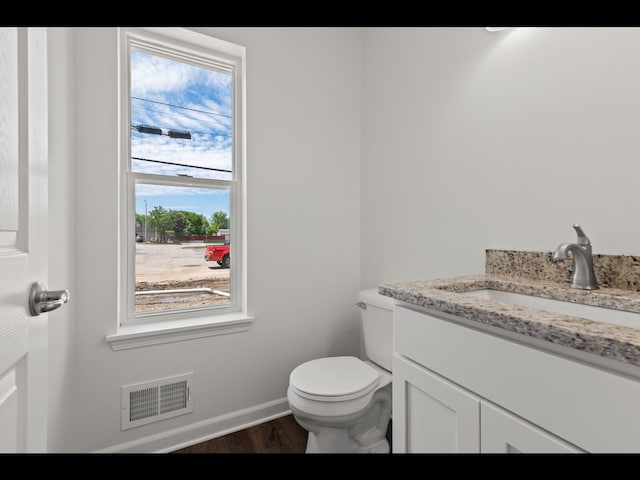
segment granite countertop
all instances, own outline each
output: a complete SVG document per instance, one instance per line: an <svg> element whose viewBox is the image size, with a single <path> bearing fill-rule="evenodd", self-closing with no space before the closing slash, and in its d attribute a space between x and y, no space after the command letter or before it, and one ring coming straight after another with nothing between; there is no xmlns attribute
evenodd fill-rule
<svg viewBox="0 0 640 480"><path fill-rule="evenodd" d="M640 323L637 328L626 327L514 305L492 300L459 294L463 292L482 289L492 289L596 306L640 313L640 291L606 287L589 291L571 288L569 284L549 281L488 273L484 275L469 276L381 285L378 293L400 301L453 315L528 336L633 365L640 366Z"/></svg>

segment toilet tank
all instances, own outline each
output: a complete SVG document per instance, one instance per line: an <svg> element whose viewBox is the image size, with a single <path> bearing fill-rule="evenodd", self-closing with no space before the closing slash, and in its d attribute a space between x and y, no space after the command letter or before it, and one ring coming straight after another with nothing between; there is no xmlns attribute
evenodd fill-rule
<svg viewBox="0 0 640 480"><path fill-rule="evenodd" d="M360 291L358 297L358 301L361 308L361 314L363 335L365 352L368 359L375 363L386 370L391 371L392 367L393 339L393 310L394 300L386 296L380 295L377 288Z"/></svg>

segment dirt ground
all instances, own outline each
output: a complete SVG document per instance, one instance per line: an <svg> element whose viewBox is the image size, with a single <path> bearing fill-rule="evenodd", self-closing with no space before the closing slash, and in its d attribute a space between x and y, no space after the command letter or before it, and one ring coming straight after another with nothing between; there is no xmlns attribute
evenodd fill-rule
<svg viewBox="0 0 640 480"><path fill-rule="evenodd" d="M222 268L215 262L207 262L204 258L205 244L186 244L178 245L166 244L136 243L136 291L169 290L180 289L207 288L218 291L229 292L230 270ZM136 295L136 313L198 307L213 305L221 305L229 303L229 297L221 295L197 292L152 295Z"/></svg>

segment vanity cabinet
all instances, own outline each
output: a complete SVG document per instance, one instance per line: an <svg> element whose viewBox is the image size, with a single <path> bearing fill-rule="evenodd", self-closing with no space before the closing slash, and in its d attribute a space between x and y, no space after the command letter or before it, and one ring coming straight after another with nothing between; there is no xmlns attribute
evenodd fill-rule
<svg viewBox="0 0 640 480"><path fill-rule="evenodd" d="M581 450L496 406L484 401L480 397L397 355L393 360L393 388L394 408L393 439L394 453L559 453L580 452Z"/></svg>
<svg viewBox="0 0 640 480"><path fill-rule="evenodd" d="M640 417L637 413L637 406L640 401L640 379L625 375L535 347L474 327L472 321L465 321L447 314L410 306L396 305L394 309L393 404L393 453L493 453L640 452Z"/></svg>

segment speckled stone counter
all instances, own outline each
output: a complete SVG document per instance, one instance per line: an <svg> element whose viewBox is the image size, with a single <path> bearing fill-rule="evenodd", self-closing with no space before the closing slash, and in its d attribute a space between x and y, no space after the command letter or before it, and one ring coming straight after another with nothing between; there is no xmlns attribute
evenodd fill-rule
<svg viewBox="0 0 640 480"><path fill-rule="evenodd" d="M553 282L571 284L573 261L570 259L557 262L552 262L552 252L513 251L507 250L486 250L486 266L485 273L495 275L505 276L535 280L545 280ZM598 284L603 287L640 291L640 256L593 254L594 271Z"/></svg>
<svg viewBox="0 0 640 480"><path fill-rule="evenodd" d="M558 314L536 309L509 304L493 300L464 295L459 293L482 289L492 289L633 312L640 313L640 292L636 290L604 287L597 290L589 291L571 288L568 283L535 278L535 272L528 271L530 275L512 276L491 274L389 284L379 286L379 293L407 303L446 313L506 330L630 364L640 366L640 323L637 328L623 327L573 316ZM490 271L489 258L495 251L487 251L488 267Z"/></svg>

